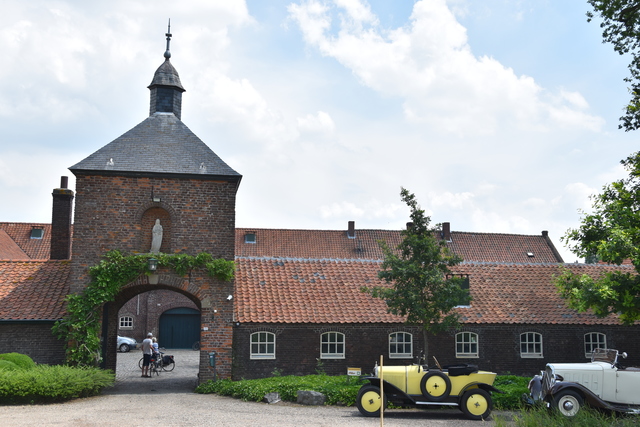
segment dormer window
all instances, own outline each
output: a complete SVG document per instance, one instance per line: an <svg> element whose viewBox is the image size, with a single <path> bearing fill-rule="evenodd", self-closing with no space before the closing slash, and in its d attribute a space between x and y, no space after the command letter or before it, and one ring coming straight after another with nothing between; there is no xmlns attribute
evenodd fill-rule
<svg viewBox="0 0 640 427"><path fill-rule="evenodd" d="M44 229L42 228L34 228L36 227L32 228L30 235L30 239L42 239L44 235Z"/></svg>
<svg viewBox="0 0 640 427"><path fill-rule="evenodd" d="M256 244L256 234L252 232L250 233L246 233L244 237L244 242L247 243L252 244Z"/></svg>

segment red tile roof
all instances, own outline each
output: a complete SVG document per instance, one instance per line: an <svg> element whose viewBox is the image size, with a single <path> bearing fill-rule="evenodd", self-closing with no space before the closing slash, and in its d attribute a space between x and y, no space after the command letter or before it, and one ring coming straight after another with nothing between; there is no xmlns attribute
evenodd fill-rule
<svg viewBox="0 0 640 427"><path fill-rule="evenodd" d="M68 280L70 271L70 261L0 261L0 320L55 320L61 318L64 312L64 298L69 292Z"/></svg>
<svg viewBox="0 0 640 427"><path fill-rule="evenodd" d="M51 224L39 223L18 223L0 222L0 230L4 231L29 258L35 260L45 260L50 258L50 252ZM31 239L31 232L32 228L44 228L44 234L42 239ZM0 257L0 259L10 259L8 258Z"/></svg>
<svg viewBox="0 0 640 427"><path fill-rule="evenodd" d="M384 302L359 291L362 286L373 286L383 284L376 276L381 265L379 261L308 260L276 258L237 258L237 263L235 308L238 322L273 323L401 323L401 318L388 314ZM568 308L565 303L557 294L552 279L554 274L559 274L561 266L576 272L597 275L615 268L611 266L575 264L528 264L464 263L453 268L455 273L468 274L470 278L470 291L474 299L470 307L457 309L466 324L619 324L614 315L601 319L591 314L580 314Z"/></svg>
<svg viewBox="0 0 640 427"><path fill-rule="evenodd" d="M26 260L30 259L29 257L15 242L4 230L0 229L0 260Z"/></svg>
<svg viewBox="0 0 640 427"><path fill-rule="evenodd" d="M276 257L311 259L359 259L378 260L383 259L383 254L378 244L378 240L385 240L391 248L397 246L402 238L400 230L356 230L356 239L347 238L347 230L304 230L236 228L236 257ZM451 238L447 245L466 261L492 262L543 263L552 263L563 262L551 242L542 235L522 235L489 233L451 232ZM245 236L248 232L256 235L255 243L245 243Z"/></svg>

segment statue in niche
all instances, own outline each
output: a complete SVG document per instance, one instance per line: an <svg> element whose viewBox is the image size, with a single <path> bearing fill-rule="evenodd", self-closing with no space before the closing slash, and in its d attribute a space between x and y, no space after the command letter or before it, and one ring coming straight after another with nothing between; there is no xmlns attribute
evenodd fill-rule
<svg viewBox="0 0 640 427"><path fill-rule="evenodd" d="M150 253L159 253L162 242L163 234L163 228L160 223L160 219L156 219L155 224L152 230L152 241L151 246Z"/></svg>

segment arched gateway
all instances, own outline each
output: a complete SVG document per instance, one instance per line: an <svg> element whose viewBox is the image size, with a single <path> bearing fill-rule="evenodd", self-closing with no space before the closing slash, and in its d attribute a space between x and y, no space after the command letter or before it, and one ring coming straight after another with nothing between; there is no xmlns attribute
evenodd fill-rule
<svg viewBox="0 0 640 427"><path fill-rule="evenodd" d="M167 46L164 63L157 69L149 86L151 96L150 117L69 169L76 175L76 200L72 254L71 292L80 292L89 282L88 269L99 262L106 252L117 249L129 254L156 252L196 255L202 251L229 261L234 260L235 200L241 176L223 161L181 121L182 86L177 72L171 63L169 45L171 34L167 32ZM203 271L193 270L183 277L170 270L161 269L152 276L142 275L135 281L124 286L114 302L104 305L103 354L106 368L115 369L118 310L126 301L143 292L159 289L166 289L181 293L193 301L200 311L200 381L214 378L213 368L209 366L208 352L216 352L216 377L229 378L231 374L233 304L226 298L233 294L234 284L213 279Z"/></svg>

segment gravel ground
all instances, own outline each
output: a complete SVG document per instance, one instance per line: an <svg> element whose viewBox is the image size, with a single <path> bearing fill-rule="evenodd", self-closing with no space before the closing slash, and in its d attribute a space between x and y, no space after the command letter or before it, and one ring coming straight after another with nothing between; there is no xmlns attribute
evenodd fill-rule
<svg viewBox="0 0 640 427"><path fill-rule="evenodd" d="M362 417L355 407L336 407L332 406L312 407L282 402L270 405L262 403L246 402L231 398L212 395L203 395L192 393L197 381L198 353L188 350L167 350L167 354L174 354L177 367L171 372L163 372L155 378L141 378L137 363L141 356L139 350L118 355L118 366L115 386L106 390L103 395L59 404L27 406L0 406L0 426L70 426L74 427L97 426L150 426L154 425L171 426L285 427L314 426L338 427L343 426L380 426L380 419ZM437 426L462 427L495 425L492 420L486 423L466 420L458 410L436 411L404 410L385 411L384 426L390 427ZM510 418L509 414L499 414L504 418Z"/></svg>

